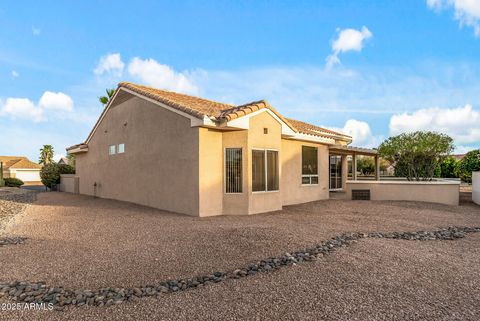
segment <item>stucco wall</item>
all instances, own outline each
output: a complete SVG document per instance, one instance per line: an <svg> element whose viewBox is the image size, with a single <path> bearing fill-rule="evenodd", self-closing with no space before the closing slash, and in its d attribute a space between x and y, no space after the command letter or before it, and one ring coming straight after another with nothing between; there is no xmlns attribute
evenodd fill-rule
<svg viewBox="0 0 480 321"><path fill-rule="evenodd" d="M472 177L472 197L473 201L477 204L480 205L480 172L473 172Z"/></svg>
<svg viewBox="0 0 480 321"><path fill-rule="evenodd" d="M446 204L449 205L459 205L459 182L446 181L426 182L413 182L405 181L401 182L395 181L347 181L347 187L346 191L348 200L352 198L352 189L366 190L366 189L370 190L371 200L394 200L419 201Z"/></svg>
<svg viewBox="0 0 480 321"><path fill-rule="evenodd" d="M273 149L278 151L279 171L279 191L256 192L251 192L249 202L249 214L253 214L282 209L282 196L280 190L280 183L282 175L282 165L280 160L282 156L281 143L281 124L269 114L264 112L250 118L250 121L248 133L248 143L249 147L248 152L248 177L252 178L252 149L258 148L263 149ZM249 186L248 190L252 191L252 183L250 178L248 181ZM264 133L265 128L267 129L268 133Z"/></svg>
<svg viewBox="0 0 480 321"><path fill-rule="evenodd" d="M97 183L96 196L127 201L175 212L195 215L199 215L199 158L198 141L199 129L190 127L190 120L145 100L135 97L110 109L103 120L89 143L87 153L77 154L76 165L76 174L80 177L79 188L81 194L94 195L94 183ZM125 143L125 154L108 155L108 145L116 145Z"/></svg>
<svg viewBox="0 0 480 321"><path fill-rule="evenodd" d="M224 156L222 147L223 143L221 131L205 128L200 128L199 133L199 216L210 216L223 214L223 160Z"/></svg>
<svg viewBox="0 0 480 321"><path fill-rule="evenodd" d="M79 193L79 178L74 174L61 174L60 176L60 180L59 191L77 194Z"/></svg>
<svg viewBox="0 0 480 321"><path fill-rule="evenodd" d="M283 205L289 205L329 198L328 182L329 176L328 168L329 156L328 146L320 144L284 139L282 141L282 154L281 158L282 164L282 176L280 185ZM319 185L302 185L301 176L302 178L302 146L316 147L318 150L318 163Z"/></svg>

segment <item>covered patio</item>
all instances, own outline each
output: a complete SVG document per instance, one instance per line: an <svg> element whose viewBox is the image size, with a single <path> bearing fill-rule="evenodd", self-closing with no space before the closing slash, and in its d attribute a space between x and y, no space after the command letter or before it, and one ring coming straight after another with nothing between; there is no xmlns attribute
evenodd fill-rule
<svg viewBox="0 0 480 321"><path fill-rule="evenodd" d="M358 180L357 161L359 156L366 156L373 157L375 166L374 175L374 181L380 181L380 161L377 149L371 149L341 145L333 145L329 147L329 187L330 191L345 191L347 180L351 180L355 181ZM349 177L349 173L348 158L351 157L352 161L351 172L353 176Z"/></svg>

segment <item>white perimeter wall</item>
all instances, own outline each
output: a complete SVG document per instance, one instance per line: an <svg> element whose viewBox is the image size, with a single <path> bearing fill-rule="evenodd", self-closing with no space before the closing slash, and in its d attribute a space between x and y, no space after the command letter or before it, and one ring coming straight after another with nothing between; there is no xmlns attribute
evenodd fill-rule
<svg viewBox="0 0 480 321"><path fill-rule="evenodd" d="M479 205L480 205L480 172L473 172L472 177L472 196L473 202L474 202Z"/></svg>

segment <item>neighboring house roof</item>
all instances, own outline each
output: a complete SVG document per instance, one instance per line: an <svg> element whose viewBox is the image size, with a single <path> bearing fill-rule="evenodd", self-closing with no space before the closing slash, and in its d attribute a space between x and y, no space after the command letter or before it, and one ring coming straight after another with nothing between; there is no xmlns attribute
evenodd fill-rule
<svg viewBox="0 0 480 321"><path fill-rule="evenodd" d="M3 162L3 168L4 170L11 169L40 169L43 167L42 166L29 160L27 157L19 156L0 156L0 162Z"/></svg>
<svg viewBox="0 0 480 321"><path fill-rule="evenodd" d="M106 112L121 89L125 91L143 96L199 119L207 118L214 122L223 123L248 115L262 109L267 109L274 114L294 132L321 137L321 138L340 139L351 141L351 136L333 131L300 121L285 118L274 108L270 104L264 100L257 101L237 106L183 94L136 84L128 82L119 82L117 91L103 112L89 136L85 142L67 148L68 152L73 150L76 152L88 150L87 143Z"/></svg>
<svg viewBox="0 0 480 321"><path fill-rule="evenodd" d="M58 162L58 164L67 164L68 166L69 162L68 158L64 157L61 157Z"/></svg>

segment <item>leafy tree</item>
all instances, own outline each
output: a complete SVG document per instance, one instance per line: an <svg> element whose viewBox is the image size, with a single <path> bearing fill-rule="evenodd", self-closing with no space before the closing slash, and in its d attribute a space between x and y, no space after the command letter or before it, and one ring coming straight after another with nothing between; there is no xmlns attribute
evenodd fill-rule
<svg viewBox="0 0 480 321"><path fill-rule="evenodd" d="M476 171L480 171L480 149L478 150L474 150L467 153L464 157L459 163L458 168L458 172L460 177L463 181L471 183L472 181L472 172Z"/></svg>
<svg viewBox="0 0 480 321"><path fill-rule="evenodd" d="M357 160L357 171L362 175L370 175L374 173L375 171L375 163L373 158L371 157L358 157Z"/></svg>
<svg viewBox="0 0 480 321"><path fill-rule="evenodd" d="M418 131L411 133L406 133L391 137L384 141L379 147L379 155L389 161L395 163L396 176L400 173L409 180L431 180L435 175L435 173L440 163L453 149L453 139L447 135L428 131Z"/></svg>
<svg viewBox="0 0 480 321"><path fill-rule="evenodd" d="M53 159L54 152L53 147L52 145L44 145L40 150L40 154L39 163L42 164L46 165L52 163Z"/></svg>
<svg viewBox="0 0 480 321"><path fill-rule="evenodd" d="M440 177L445 178L457 178L458 176L458 162L456 158L451 156L446 158L440 163Z"/></svg>
<svg viewBox="0 0 480 321"><path fill-rule="evenodd" d="M113 96L115 92L115 89L106 89L106 94L108 95L99 97L99 101L104 105L102 106L106 106L110 100Z"/></svg>
<svg viewBox="0 0 480 321"><path fill-rule="evenodd" d="M71 167L75 168L76 162L76 158L74 154L69 154L71 153L67 154L66 158L68 159L68 165L73 166Z"/></svg>

